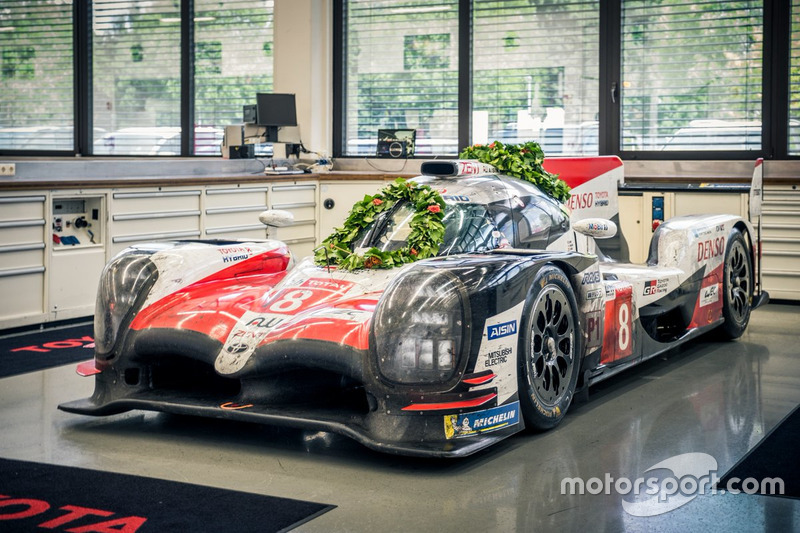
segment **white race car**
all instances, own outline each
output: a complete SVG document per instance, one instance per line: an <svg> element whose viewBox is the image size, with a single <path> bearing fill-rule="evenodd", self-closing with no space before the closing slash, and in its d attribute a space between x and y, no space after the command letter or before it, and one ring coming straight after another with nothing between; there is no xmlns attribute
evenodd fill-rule
<svg viewBox="0 0 800 533"><path fill-rule="evenodd" d="M348 234L349 247L331 245L293 267L288 247L277 241L248 242L190 241L137 246L123 251L107 265L101 281L95 317L96 357L86 374L97 374L93 396L59 406L68 412L105 416L137 408L341 432L374 449L410 455L459 456L470 454L525 428L548 429L560 423L577 391L715 328L728 339L742 335L752 310L768 300L757 282L757 237L749 221L735 215L698 215L669 219L655 230L646 265L623 262L628 248L618 231L618 187L623 181L622 162L616 157L547 159L544 166L572 186L571 209L540 191L536 186L473 161L433 161L422 164L422 175L360 202L353 211L366 225ZM327 254L351 254L360 250L373 255L353 269L334 265ZM430 257L419 260L421 228L440 239ZM268 224L285 224L284 213L266 212L260 217Z"/></svg>

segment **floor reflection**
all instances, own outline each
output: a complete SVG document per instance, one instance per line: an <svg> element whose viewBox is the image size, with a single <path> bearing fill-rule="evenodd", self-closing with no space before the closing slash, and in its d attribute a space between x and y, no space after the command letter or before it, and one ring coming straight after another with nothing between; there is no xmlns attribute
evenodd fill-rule
<svg viewBox="0 0 800 533"><path fill-rule="evenodd" d="M705 338L626 372L592 388L588 401L573 405L560 428L541 434L520 433L473 457L449 461L416 459L376 453L345 437L323 432L312 432L209 419L137 412L106 418L75 417L55 410L58 403L91 393L91 384L64 368L0 380L0 456L73 465L191 482L279 496L311 499L337 505L337 509L300 527L297 531L512 531L589 530L603 532L652 529L792 531L800 529L800 501L763 496L705 494L670 512L648 517L635 517L624 511L621 500L636 501L632 494L562 494L562 479L638 479L652 474L663 480L670 471L646 472L656 464L685 453L706 454L714 458L720 478L800 401L800 364L796 356L799 337L794 331L798 307L772 305L754 314L750 329L739 342L719 343Z"/></svg>

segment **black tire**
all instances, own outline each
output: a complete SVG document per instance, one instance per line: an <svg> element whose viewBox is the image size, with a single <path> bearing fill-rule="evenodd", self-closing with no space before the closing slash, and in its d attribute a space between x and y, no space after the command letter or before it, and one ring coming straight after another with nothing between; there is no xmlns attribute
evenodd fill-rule
<svg viewBox="0 0 800 533"><path fill-rule="evenodd" d="M527 427L540 431L553 428L561 422L573 398L579 372L582 341L576 300L568 279L561 270L553 266L545 266L537 274L527 296L522 319L518 353L519 373L519 392L521 411Z"/></svg>
<svg viewBox="0 0 800 533"><path fill-rule="evenodd" d="M719 327L719 334L724 339L731 340L740 337L744 332L749 322L754 288L754 276L751 256L749 248L742 233L737 229L733 229L729 235L725 253L723 272L723 301L722 314L725 322Z"/></svg>

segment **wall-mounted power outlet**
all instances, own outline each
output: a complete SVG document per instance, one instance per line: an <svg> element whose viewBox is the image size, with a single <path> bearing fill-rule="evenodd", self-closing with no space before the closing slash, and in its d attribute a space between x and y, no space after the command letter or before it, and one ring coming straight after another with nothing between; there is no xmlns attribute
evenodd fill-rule
<svg viewBox="0 0 800 533"><path fill-rule="evenodd" d="M6 163L0 162L0 176L15 176L15 163Z"/></svg>

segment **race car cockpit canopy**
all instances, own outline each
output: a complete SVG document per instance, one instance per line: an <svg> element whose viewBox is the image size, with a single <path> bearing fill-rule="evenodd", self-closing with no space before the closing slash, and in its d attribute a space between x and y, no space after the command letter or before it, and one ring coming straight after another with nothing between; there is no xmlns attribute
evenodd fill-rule
<svg viewBox="0 0 800 533"><path fill-rule="evenodd" d="M474 161L432 161L423 163L421 167L422 176L413 179L416 183L426 184L440 192L448 205L475 204L486 206L500 233L511 241L514 234L514 246L533 249L545 248L569 229L569 214L564 205L543 192L533 184L517 178L502 175L493 166Z"/></svg>

